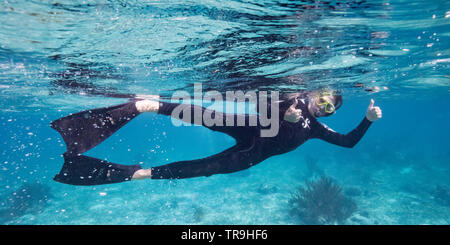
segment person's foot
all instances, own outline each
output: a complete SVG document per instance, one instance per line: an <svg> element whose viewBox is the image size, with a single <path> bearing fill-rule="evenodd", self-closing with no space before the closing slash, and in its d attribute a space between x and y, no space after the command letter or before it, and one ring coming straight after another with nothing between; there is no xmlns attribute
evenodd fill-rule
<svg viewBox="0 0 450 245"><path fill-rule="evenodd" d="M137 110L140 112L157 112L159 108L159 103L158 101L146 100L139 100L141 101L137 101L135 105L136 105Z"/></svg>
<svg viewBox="0 0 450 245"><path fill-rule="evenodd" d="M135 179L143 179L150 178L151 176L151 169L141 169L137 170L133 175L132 177L133 181Z"/></svg>

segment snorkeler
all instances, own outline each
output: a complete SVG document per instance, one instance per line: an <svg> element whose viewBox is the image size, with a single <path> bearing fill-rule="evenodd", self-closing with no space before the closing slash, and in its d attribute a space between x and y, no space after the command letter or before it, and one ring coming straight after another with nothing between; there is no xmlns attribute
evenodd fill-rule
<svg viewBox="0 0 450 245"><path fill-rule="evenodd" d="M212 130L224 133L234 138L236 142L234 146L214 155L200 159L175 162L160 166L144 169L139 165L125 165L113 163L96 158L80 155L99 144L135 117L144 112L153 112L170 116L176 108L187 109L192 112L198 110L220 116L224 119L231 115L201 107L196 105L164 102L158 100L159 96L155 95L153 99L137 100L114 106L83 111L54 121L50 125L61 134L67 146L67 152L63 154L64 164L59 174L54 177L54 181L74 185L93 185L108 184L140 179L179 179L230 173L247 169L261 162L270 157L292 151L309 139L317 138L336 145L351 148L359 142L373 121L382 117L381 109L374 105L374 100L371 101L364 118L357 127L347 134L339 134L318 121L317 117L326 117L335 113L342 105L342 96L335 91L328 90L299 93L286 94L279 104L279 112L280 118L278 135L271 137L261 137L260 130L262 126L224 126L210 126L202 125ZM258 114L232 114L235 121L242 119L249 121L253 117L258 117ZM180 119L189 123L196 123L191 116Z"/></svg>

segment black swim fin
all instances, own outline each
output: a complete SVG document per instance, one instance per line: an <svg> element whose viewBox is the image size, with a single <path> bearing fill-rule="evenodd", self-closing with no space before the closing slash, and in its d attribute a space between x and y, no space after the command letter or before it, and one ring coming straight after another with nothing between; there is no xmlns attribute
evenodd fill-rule
<svg viewBox="0 0 450 245"><path fill-rule="evenodd" d="M83 153L97 145L106 139L122 127L131 120L140 114L135 105L135 101L134 101L109 107L93 109L80 112L55 120L51 123L51 127L59 132L65 141L67 148L67 153L74 155Z"/></svg>
<svg viewBox="0 0 450 245"><path fill-rule="evenodd" d="M143 168L139 165L124 165L113 163L95 158L82 155L70 155L64 152L64 164L61 170L54 178L55 181L62 183L73 185L83 185L85 186L117 183L131 180L134 172Z"/></svg>

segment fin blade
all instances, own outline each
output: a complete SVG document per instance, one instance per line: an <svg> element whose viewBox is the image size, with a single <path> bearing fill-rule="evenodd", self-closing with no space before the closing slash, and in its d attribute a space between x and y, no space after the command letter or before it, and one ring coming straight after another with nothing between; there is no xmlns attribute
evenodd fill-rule
<svg viewBox="0 0 450 245"><path fill-rule="evenodd" d="M137 110L134 102L125 103L113 106L82 111L56 120L51 123L51 127L59 132L63 138L66 144L68 153L73 154L80 154L89 150L102 142L134 118L140 114Z"/></svg>
<svg viewBox="0 0 450 245"><path fill-rule="evenodd" d="M82 155L70 155L66 153L64 155L64 163L62 168L58 174L54 178L55 181L66 184L87 186L117 183L131 180L134 172L142 168L140 165L122 165L91 157Z"/></svg>

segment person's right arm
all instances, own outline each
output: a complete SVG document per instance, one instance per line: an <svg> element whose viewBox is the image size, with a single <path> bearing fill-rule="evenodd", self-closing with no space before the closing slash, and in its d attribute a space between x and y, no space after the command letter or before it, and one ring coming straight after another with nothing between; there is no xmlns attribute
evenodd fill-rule
<svg viewBox="0 0 450 245"><path fill-rule="evenodd" d="M346 134L342 134L334 131L324 124L319 122L314 134L313 134L312 138L318 138L323 140L329 143L340 146L350 148L354 147L360 140L363 136L371 124L371 122L365 117L358 126L350 132Z"/></svg>
<svg viewBox="0 0 450 245"><path fill-rule="evenodd" d="M382 115L380 107L374 107L374 100L372 99L370 104L367 110L366 115L357 127L350 132L344 135L336 132L325 125L319 122L319 124L315 130L314 134L313 134L312 138L318 138L335 145L351 148L355 146L360 140L362 138L373 121L380 119Z"/></svg>

